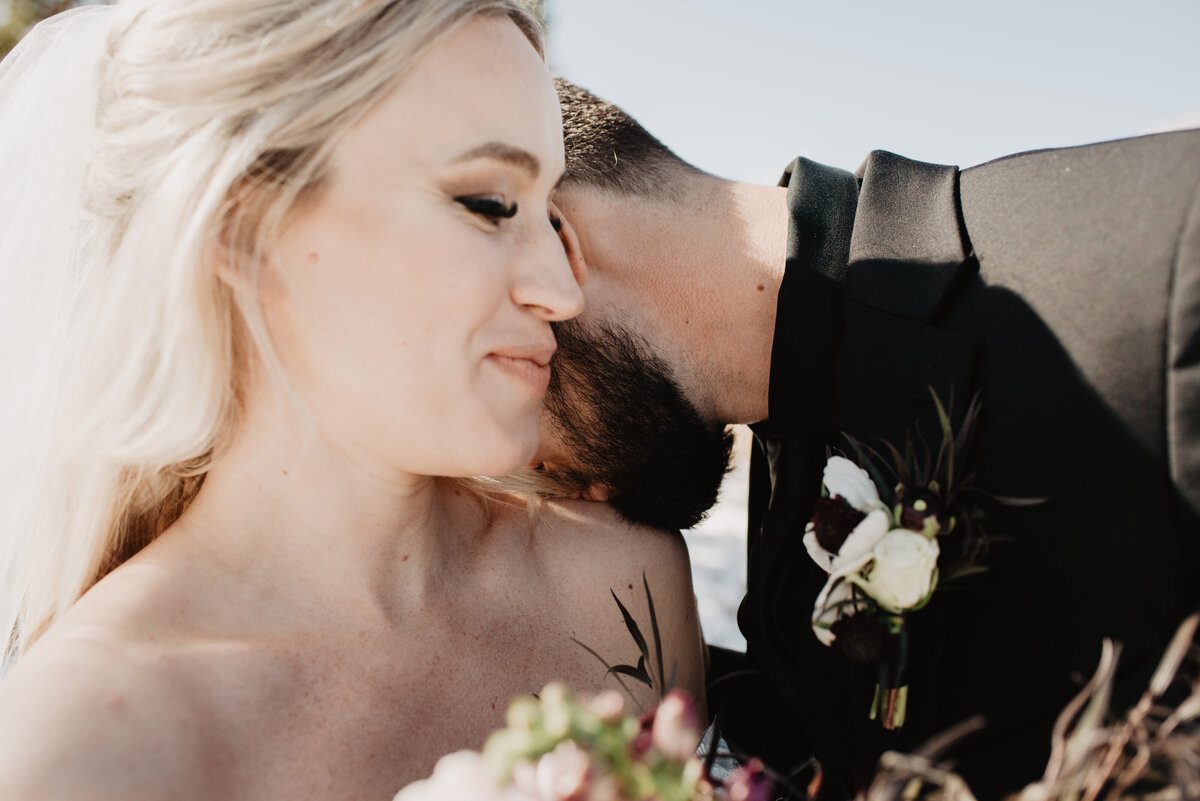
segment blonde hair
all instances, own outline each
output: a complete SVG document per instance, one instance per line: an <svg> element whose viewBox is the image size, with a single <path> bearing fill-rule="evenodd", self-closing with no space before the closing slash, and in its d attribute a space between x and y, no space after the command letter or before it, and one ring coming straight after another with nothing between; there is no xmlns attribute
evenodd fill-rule
<svg viewBox="0 0 1200 801"><path fill-rule="evenodd" d="M331 150L341 135L379 101L431 43L459 23L480 14L508 15L542 53L541 28L519 0L133 0L117 5L102 62L95 147L84 198L93 219L92 256L77 293L58 382L51 440L40 444L36 481L3 506L10 565L17 565L8 609L0 608L0 631L12 631L5 656L18 655L93 584L159 535L194 498L212 458L237 425L239 388L252 347L263 363L278 370L253 288L259 263L292 207L320 187ZM234 273L246 276L245 289L232 289L216 275L213 258L218 251ZM0 458L19 461L31 452L9 450Z"/></svg>

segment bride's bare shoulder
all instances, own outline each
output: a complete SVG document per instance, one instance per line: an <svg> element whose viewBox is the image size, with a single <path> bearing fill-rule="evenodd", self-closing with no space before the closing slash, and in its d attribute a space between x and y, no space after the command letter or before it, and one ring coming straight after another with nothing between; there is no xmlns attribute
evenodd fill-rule
<svg viewBox="0 0 1200 801"><path fill-rule="evenodd" d="M151 659L128 655L84 627L73 627L38 644L15 667L0 686L0 797L7 799L68 798L77 799L135 797L191 798L200 788L211 788L206 778L205 747L188 692L167 671L156 668ZM146 796L147 788L156 788L153 796Z"/></svg>
<svg viewBox="0 0 1200 801"><path fill-rule="evenodd" d="M628 523L606 504L587 501L566 501L546 504L537 519L537 537L551 575L581 607L583 615L597 621L609 621L605 629L612 638L607 647L614 649L631 643L612 595L618 597L649 635L649 605L645 594L648 588L663 641L668 676L674 664L677 684L700 698L703 694L706 656L693 587L687 546L680 532L653 529Z"/></svg>
<svg viewBox="0 0 1200 801"><path fill-rule="evenodd" d="M552 544L557 543L575 550L582 547L611 555L614 561L624 565L632 557L650 558L656 560L664 558L678 566L687 567L687 549L680 532L655 529L627 522L609 504L579 500L563 500L543 503L536 516L537 523L544 540Z"/></svg>
<svg viewBox="0 0 1200 801"><path fill-rule="evenodd" d="M131 562L101 581L48 629L18 661L0 686L0 799L69 797L73 799L146 797L147 788L159 788L150 797L188 798L212 789L218 773L212 764L212 678L207 674L220 673L220 660L197 656L212 651L194 631L188 606L201 606L186 581Z"/></svg>

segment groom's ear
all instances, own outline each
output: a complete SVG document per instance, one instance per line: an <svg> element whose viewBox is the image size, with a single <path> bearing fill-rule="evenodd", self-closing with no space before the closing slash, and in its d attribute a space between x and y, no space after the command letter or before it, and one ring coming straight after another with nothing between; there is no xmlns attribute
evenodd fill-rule
<svg viewBox="0 0 1200 801"><path fill-rule="evenodd" d="M580 247L578 236L570 222L562 213L558 206L551 202L551 213L558 222L557 232L563 247L571 270L578 285L582 287L586 284L588 273L587 265Z"/></svg>

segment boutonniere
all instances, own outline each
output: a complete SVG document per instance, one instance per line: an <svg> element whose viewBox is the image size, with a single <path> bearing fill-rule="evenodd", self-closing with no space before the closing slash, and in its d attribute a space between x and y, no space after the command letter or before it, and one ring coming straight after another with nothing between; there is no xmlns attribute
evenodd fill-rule
<svg viewBox="0 0 1200 801"><path fill-rule="evenodd" d="M987 541L980 522L984 514L978 503L988 497L1001 503L1024 503L1015 499L1000 499L974 487L966 465L980 408L977 397L971 404L956 434L944 406L932 390L943 439L935 452L923 443L920 450L909 440L903 452L884 442L887 457L847 436L856 459L831 454L824 469L822 494L806 527L803 540L810 556L829 576L814 605L811 624L817 639L857 662L879 664L879 678L869 716L890 730L904 725L908 693L905 675L908 652L907 624L909 616L924 608L936 590L957 578L983 572Z"/></svg>

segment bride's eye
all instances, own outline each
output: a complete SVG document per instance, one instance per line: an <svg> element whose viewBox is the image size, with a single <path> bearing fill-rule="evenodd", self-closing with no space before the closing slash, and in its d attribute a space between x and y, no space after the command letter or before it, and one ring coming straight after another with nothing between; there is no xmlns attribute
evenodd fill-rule
<svg viewBox="0 0 1200 801"><path fill-rule="evenodd" d="M516 202L507 205L502 195L473 195L471 196L458 196L453 199L470 212L498 225L501 220L513 218L519 209Z"/></svg>

